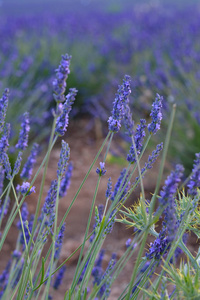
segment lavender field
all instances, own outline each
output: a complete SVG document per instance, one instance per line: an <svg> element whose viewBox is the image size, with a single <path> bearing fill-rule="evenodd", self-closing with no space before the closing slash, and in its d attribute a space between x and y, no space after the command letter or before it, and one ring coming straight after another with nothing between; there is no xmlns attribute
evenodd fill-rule
<svg viewBox="0 0 200 300"><path fill-rule="evenodd" d="M69 1L2 1L0 5L0 175L1 212L0 217L1 235L0 246L1 252L0 299L189 299L200 299L199 268L199 198L200 176L199 170L200 156L200 70L200 4L196 1L126 1L83 0Z"/></svg>

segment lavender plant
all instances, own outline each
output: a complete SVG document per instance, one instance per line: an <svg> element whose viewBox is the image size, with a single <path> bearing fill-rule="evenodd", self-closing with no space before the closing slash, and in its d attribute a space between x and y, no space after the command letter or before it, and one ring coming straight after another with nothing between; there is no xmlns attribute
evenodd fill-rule
<svg viewBox="0 0 200 300"><path fill-rule="evenodd" d="M0 299L52 299L52 289L57 290L64 279L66 264L71 257L80 249L79 256L71 285L63 296L65 300L76 299L108 299L119 276L132 257L136 259L131 276L127 280L126 286L121 288L119 299L196 299L200 298L199 273L199 261L200 249L193 253L186 247L188 232L192 232L199 238L199 225L200 221L198 204L199 198L199 154L197 154L192 173L184 185L180 186L184 170L181 165L177 165L165 181L164 187L160 188L162 175L174 119L175 107L172 112L164 145L159 143L142 167L142 159L151 138L160 128L162 116L162 104L163 98L157 94L150 115L152 119L149 125L143 118L135 127L129 105L130 87L130 77L126 75L115 96L112 113L108 121L108 133L88 171L59 224L58 219L59 199L65 195L69 186L72 173L72 165L70 161L70 149L68 143L62 140L57 175L51 184L43 205L42 199L50 154L55 144L65 133L68 126L69 114L77 92L71 88L65 98L66 81L69 71L71 57L66 54L62 58L61 62L56 72L56 78L54 82L54 96L57 106L53 113L53 119L52 130L46 155L32 179L33 169L38 152L38 145L34 144L26 163L21 167L22 158L28 143L29 123L29 114L25 113L16 147L20 150L13 169L10 164L8 155L10 126L4 121L7 105L8 89L4 91L0 114L2 127L0 146L0 168L1 210L0 218L1 234L0 246L1 252L11 227L18 217L17 227L19 232L15 247L7 264L0 277ZM79 247L65 260L61 263L59 259L65 232L65 223L69 213L88 176L97 161L101 153L105 154L96 171L97 181L83 240ZM101 181L105 179L108 166L106 162L113 136L123 128L122 123L131 141L127 155L127 167L121 171L112 191L112 181L109 177L105 197L105 203L99 206L95 205L98 191L101 187ZM116 252L112 254L105 268L103 262L105 251L103 247L104 241L108 239L116 221L134 228L133 238L126 243L127 248L119 259ZM158 178L154 192L150 199L146 199L143 178L151 167L163 149ZM28 196L36 191L39 193L34 214L30 215L26 200ZM127 201L139 184L141 188L141 196L131 209L127 206ZM40 170L43 170L40 186L34 185ZM16 186L14 178L20 172L21 182ZM148 236L152 236L154 240L146 250ZM91 230L93 212L95 212L95 222ZM179 264L178 260L182 253L186 256ZM11 197L13 201L8 213L8 207ZM6 217L6 225L2 225L2 219ZM48 241L49 246L46 252L45 245ZM3 186L5 175L7 180Z"/></svg>

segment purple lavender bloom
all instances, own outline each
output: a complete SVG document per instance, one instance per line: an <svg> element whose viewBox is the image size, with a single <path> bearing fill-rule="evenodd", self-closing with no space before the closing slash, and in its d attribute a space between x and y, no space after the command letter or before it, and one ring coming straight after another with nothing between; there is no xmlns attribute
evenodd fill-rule
<svg viewBox="0 0 200 300"><path fill-rule="evenodd" d="M44 205L42 209L42 213L43 213L47 215L52 214L54 211L55 204L57 193L57 180L53 180L55 181L52 181L50 189L49 189L47 197L46 197Z"/></svg>
<svg viewBox="0 0 200 300"><path fill-rule="evenodd" d="M72 176L73 164L70 162L68 166L67 170L64 177L61 182L60 186L59 197L64 197L66 194L68 189L69 189L71 177Z"/></svg>
<svg viewBox="0 0 200 300"><path fill-rule="evenodd" d="M0 132L2 132L4 125L6 114L7 109L8 105L8 99L9 93L9 89L6 88L4 91L2 98L0 100Z"/></svg>
<svg viewBox="0 0 200 300"><path fill-rule="evenodd" d="M35 186L31 186L29 182L22 182L24 183L20 186L19 184L16 189L18 190L16 191L23 193L21 194L29 195L33 192L35 192Z"/></svg>
<svg viewBox="0 0 200 300"><path fill-rule="evenodd" d="M56 291L58 289L62 282L64 274L66 270L66 266L65 265L61 267L60 270L59 270L54 283L53 287Z"/></svg>
<svg viewBox="0 0 200 300"><path fill-rule="evenodd" d="M112 114L109 118L108 120L109 130L115 133L116 133L120 130L122 117L125 113L124 107L127 101L129 95L131 91L130 88L130 77L126 75L123 81L123 84L118 87L118 90L115 96L115 99L113 103L113 107Z"/></svg>
<svg viewBox="0 0 200 300"><path fill-rule="evenodd" d="M21 251L17 250L14 250L12 254L12 258L19 260L22 254Z"/></svg>
<svg viewBox="0 0 200 300"><path fill-rule="evenodd" d="M160 193L160 195L159 202L161 206L165 206L171 201L173 201L174 197L175 192L176 193L178 186L178 184L181 180L181 178L183 174L184 169L182 165L176 165L175 171L172 171L170 175L167 178L165 182L165 185Z"/></svg>
<svg viewBox="0 0 200 300"><path fill-rule="evenodd" d="M130 137L134 135L134 121L132 119L132 114L129 106L127 102L124 108L124 111L123 122L126 129L126 132L125 132L129 137L130 135Z"/></svg>
<svg viewBox="0 0 200 300"><path fill-rule="evenodd" d="M70 91L68 95L66 96L66 100L64 104L63 105L63 110L62 114L58 117L56 123L55 134L60 135L58 136L63 136L66 131L69 121L69 112L71 111L71 107L75 99L76 93L77 95L77 90L75 89L71 89L68 91Z"/></svg>
<svg viewBox="0 0 200 300"><path fill-rule="evenodd" d="M15 147L18 149L23 150L21 151L25 150L28 145L28 134L30 130L29 121L29 113L25 112L23 115L23 120L21 124L21 128L19 136L19 138L18 142Z"/></svg>
<svg viewBox="0 0 200 300"><path fill-rule="evenodd" d="M22 159L22 153L21 150L18 154L15 164L13 169L13 173L12 176L14 176L19 173L20 168Z"/></svg>
<svg viewBox="0 0 200 300"><path fill-rule="evenodd" d="M126 248L130 247L131 243L131 239L129 238L126 242Z"/></svg>
<svg viewBox="0 0 200 300"><path fill-rule="evenodd" d="M106 198L110 197L112 194L112 185L111 176L108 180L106 193L105 194Z"/></svg>
<svg viewBox="0 0 200 300"><path fill-rule="evenodd" d="M63 178L63 177L65 173L69 158L70 154L70 149L68 143L66 143L63 139L62 141L62 145L60 154L60 158L58 164L57 177Z"/></svg>
<svg viewBox="0 0 200 300"><path fill-rule="evenodd" d="M153 165L153 164L156 160L163 148L163 143L159 144L158 144L156 148L156 150L155 150L151 153L153 154L148 157L148 161L149 162L145 163L145 170L147 169L151 169Z"/></svg>
<svg viewBox="0 0 200 300"><path fill-rule="evenodd" d="M56 78L53 82L53 87L54 93L53 95L56 102L60 103L65 101L65 97L64 95L66 88L66 82L69 72L70 74L70 69L69 69L71 57L67 54L63 55L59 66L58 69L54 70L56 71Z"/></svg>
<svg viewBox="0 0 200 300"><path fill-rule="evenodd" d="M1 272L0 279L0 289L1 287L0 297L0 299L2 295L3 296L4 291L7 285L10 273L9 275L9 273L11 265L11 261L10 259L6 266L2 273Z"/></svg>
<svg viewBox="0 0 200 300"><path fill-rule="evenodd" d="M140 125L137 125L136 131L134 137L135 146L137 153L137 155L139 155L141 151L142 147L143 140L145 136L145 133L146 123L145 119L141 119L140 121ZM129 152L129 154L127 156L127 161L131 163L132 164L136 161L136 157L135 150L133 145L131 145Z"/></svg>
<svg viewBox="0 0 200 300"><path fill-rule="evenodd" d="M36 156L38 155L39 149L39 145L35 143L34 143L29 157L28 157L27 161L24 166L20 175L22 179L30 179L32 174L33 167L36 162Z"/></svg>
<svg viewBox="0 0 200 300"><path fill-rule="evenodd" d="M96 173L100 175L98 176L102 176L105 175L106 172L105 167L105 162L100 162L100 168L98 168L96 169Z"/></svg>
<svg viewBox="0 0 200 300"><path fill-rule="evenodd" d="M154 243L150 243L150 247L147 254L146 252L146 255L147 259L151 259L160 260L163 255L166 254L170 247L169 241L168 240L166 236L166 230L164 229L160 231L159 236L155 239Z"/></svg>
<svg viewBox="0 0 200 300"><path fill-rule="evenodd" d="M65 228L65 224L63 224L59 232L55 242L55 249L54 260L58 259L59 257L62 246L63 239L64 235Z"/></svg>
<svg viewBox="0 0 200 300"><path fill-rule="evenodd" d="M200 186L200 153L196 153L196 159L194 161L193 167L192 174L190 178L190 180L187 186L188 188L188 194L192 196L196 196L197 194L197 188L199 188Z"/></svg>
<svg viewBox="0 0 200 300"><path fill-rule="evenodd" d="M159 197L160 206L166 206L164 213L165 217L164 218L163 227L167 227L166 228L168 232L168 241L170 242L173 240L176 233L178 227L177 224L176 210L175 207L174 194L176 193L178 186L178 184L181 180L181 178L183 174L184 169L182 165L176 165L175 171L171 172L171 173L167 178L165 182L165 186L164 187L160 193L160 199Z"/></svg>
<svg viewBox="0 0 200 300"><path fill-rule="evenodd" d="M92 270L92 275L94 278L93 285L97 284L98 286L101 282L103 274L102 263L105 252L104 248L103 250L102 248L101 250L96 261L95 262L94 268Z"/></svg>
<svg viewBox="0 0 200 300"><path fill-rule="evenodd" d="M151 134L156 134L156 133L160 128L160 126L162 118L162 114L161 110L162 106L163 97L158 94L156 94L156 98L152 106L152 110L150 116L152 117L152 121L148 126L148 130L150 133Z"/></svg>
<svg viewBox="0 0 200 300"><path fill-rule="evenodd" d="M112 271L115 265L116 261L116 255L117 254L113 253L110 260L108 264L108 266L105 272L102 277L102 279L103 281L105 277L106 278L106 282L102 285L99 292L99 296L102 297L104 294L105 298L109 298L108 297L110 293L110 288L112 273Z"/></svg>
<svg viewBox="0 0 200 300"><path fill-rule="evenodd" d="M125 179L124 177L126 173L126 169L124 168L121 172L119 177L115 185L114 190L110 199L112 201L114 201L117 196L121 193L125 185L127 184L127 185L122 194L120 195L119 200L120 202L125 195L127 191L128 187L127 181L128 177L128 174ZM122 182L123 180L123 185L121 186ZM119 191L120 185L121 187L121 188Z"/></svg>
<svg viewBox="0 0 200 300"><path fill-rule="evenodd" d="M3 134L0 140L0 157L2 161L2 157L3 153L5 153L6 152L8 147L9 147L9 142L8 142L10 134L10 124L8 123L7 122L4 128L3 133Z"/></svg>
<svg viewBox="0 0 200 300"><path fill-rule="evenodd" d="M12 171L8 155L6 154L8 153L3 153L1 158L3 162L4 169L5 169L6 177L9 181L10 179L11 181L12 177L11 175Z"/></svg>

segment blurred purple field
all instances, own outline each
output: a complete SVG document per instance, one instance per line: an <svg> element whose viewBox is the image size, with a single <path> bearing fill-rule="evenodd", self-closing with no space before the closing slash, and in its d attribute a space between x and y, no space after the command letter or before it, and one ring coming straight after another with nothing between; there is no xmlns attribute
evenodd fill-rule
<svg viewBox="0 0 200 300"><path fill-rule="evenodd" d="M0 55L0 86L2 90L8 86L11 93L8 120L15 125L16 130L22 114L26 111L32 111L31 125L33 138L39 139L37 132L44 128L39 138L44 141L49 133L49 126L51 115L51 110L54 105L52 94L52 76L62 53L69 53L72 57L71 72L68 82L68 87L75 87L79 91L72 115L80 117L84 115L99 119L105 124L109 115L117 86L125 73L132 77L132 93L131 104L135 112L135 119L149 114L152 102L157 92L164 97L164 103L166 123L173 103L177 103L177 114L171 152L171 156L184 162L186 168L190 170L194 154L200 148L200 143L198 138L200 119L199 78L200 46L198 38L200 34L200 7L197 1L188 2L179 1L175 3L162 1L128 1L76 1L55 1L30 2L20 1L16 4L12 1L2 1L0 15L0 36L1 40ZM17 141L13 131L13 144Z"/></svg>

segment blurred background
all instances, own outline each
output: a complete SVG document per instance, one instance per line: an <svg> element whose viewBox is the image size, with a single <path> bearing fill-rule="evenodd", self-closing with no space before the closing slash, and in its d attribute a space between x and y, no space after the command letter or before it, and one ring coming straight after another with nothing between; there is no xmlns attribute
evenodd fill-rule
<svg viewBox="0 0 200 300"><path fill-rule="evenodd" d="M169 158L172 162L180 162L184 164L187 172L191 171L194 153L200 151L200 87L199 83L200 75L200 6L199 1L171 1L93 0L41 1L9 0L0 0L0 86L1 94L7 86L10 90L10 102L7 117L7 121L12 123L12 144L16 144L22 114L26 111L31 111L31 131L32 140L44 141L48 139L52 117L51 109L55 106L52 94L52 82L54 78L55 70L59 63L61 54L67 53L72 55L71 70L67 83L68 88L74 87L78 88L78 96L72 112L72 118L79 118L86 117L92 122L98 119L102 124L102 132L107 130L107 122L118 85L126 73L132 77L132 92L130 100L133 111L133 118L137 121L144 116L148 118L152 104L157 92L164 97L163 109L165 114L162 129L158 137L159 141L164 138L171 109L173 103L177 104L176 118L170 147Z"/></svg>

